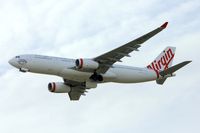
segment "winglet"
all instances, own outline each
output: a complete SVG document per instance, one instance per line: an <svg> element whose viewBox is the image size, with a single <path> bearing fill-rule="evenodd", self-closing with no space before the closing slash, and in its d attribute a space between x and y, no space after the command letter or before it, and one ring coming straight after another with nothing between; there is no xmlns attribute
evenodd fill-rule
<svg viewBox="0 0 200 133"><path fill-rule="evenodd" d="M160 28L165 29L167 27L168 23L169 22L165 22L163 25L162 24Z"/></svg>

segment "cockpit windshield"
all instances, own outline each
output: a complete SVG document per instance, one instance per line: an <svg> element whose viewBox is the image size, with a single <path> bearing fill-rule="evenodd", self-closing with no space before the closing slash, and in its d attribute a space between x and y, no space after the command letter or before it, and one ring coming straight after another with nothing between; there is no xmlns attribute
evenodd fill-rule
<svg viewBox="0 0 200 133"><path fill-rule="evenodd" d="M20 56L16 56L15 58L20 58Z"/></svg>

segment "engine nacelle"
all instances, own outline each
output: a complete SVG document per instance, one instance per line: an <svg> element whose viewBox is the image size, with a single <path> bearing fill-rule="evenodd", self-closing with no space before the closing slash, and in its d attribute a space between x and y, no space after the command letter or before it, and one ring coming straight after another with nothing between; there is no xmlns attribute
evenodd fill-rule
<svg viewBox="0 0 200 133"><path fill-rule="evenodd" d="M76 68L82 70L94 70L98 68L99 67L99 63L96 62L90 59L85 59L79 58L81 59L77 59L75 62Z"/></svg>
<svg viewBox="0 0 200 133"><path fill-rule="evenodd" d="M48 89L50 92L59 93L66 93L70 92L71 88L67 85L63 84L65 83L57 82L53 82L48 84Z"/></svg>

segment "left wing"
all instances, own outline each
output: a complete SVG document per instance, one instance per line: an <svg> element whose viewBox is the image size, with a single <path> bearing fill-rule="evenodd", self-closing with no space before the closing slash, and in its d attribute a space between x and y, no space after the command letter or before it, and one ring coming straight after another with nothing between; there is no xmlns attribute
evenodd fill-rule
<svg viewBox="0 0 200 133"><path fill-rule="evenodd" d="M81 95L85 95L84 91L85 93L85 89L83 89L80 87L71 87L71 91L68 93L70 100L79 100Z"/></svg>
<svg viewBox="0 0 200 133"><path fill-rule="evenodd" d="M85 95L85 92L87 92L85 86L84 88L84 83L70 80L64 79L64 83L69 86L71 87L71 91L68 93L70 100L79 100L81 96L81 95Z"/></svg>
<svg viewBox="0 0 200 133"><path fill-rule="evenodd" d="M93 59L98 62L99 62L100 65L96 72L99 73L104 73L116 62L121 62L121 59L126 56L129 57L130 57L129 53L131 53L133 51L138 51L138 49L142 43L143 43L157 34L167 27L168 22L165 22L164 24L152 31L132 41L124 45L113 50L95 58Z"/></svg>

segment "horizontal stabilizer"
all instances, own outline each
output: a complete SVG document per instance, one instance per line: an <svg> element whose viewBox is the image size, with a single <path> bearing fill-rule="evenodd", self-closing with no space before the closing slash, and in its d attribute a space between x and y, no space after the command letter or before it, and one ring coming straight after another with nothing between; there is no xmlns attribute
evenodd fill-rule
<svg viewBox="0 0 200 133"><path fill-rule="evenodd" d="M158 79L157 78L156 83L162 85L165 81L167 78L163 78L162 79Z"/></svg>
<svg viewBox="0 0 200 133"><path fill-rule="evenodd" d="M178 70L186 65L192 61L185 61L181 63L180 63L169 68L165 70L160 72L159 74L162 76L163 76L174 73L174 72Z"/></svg>
<svg viewBox="0 0 200 133"><path fill-rule="evenodd" d="M168 77L166 76L170 75L173 76L173 73L186 65L192 61L185 61L181 63L180 63L169 68L163 71L159 72L159 74L163 77L161 78L156 80L157 84L158 84L162 85L166 80Z"/></svg>

